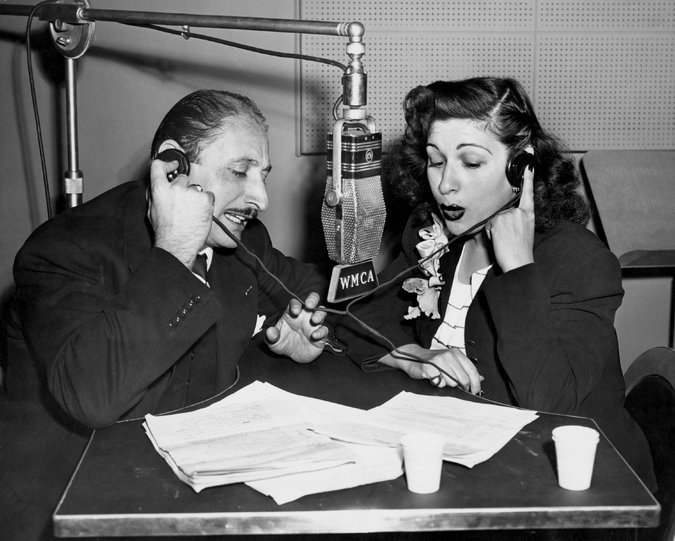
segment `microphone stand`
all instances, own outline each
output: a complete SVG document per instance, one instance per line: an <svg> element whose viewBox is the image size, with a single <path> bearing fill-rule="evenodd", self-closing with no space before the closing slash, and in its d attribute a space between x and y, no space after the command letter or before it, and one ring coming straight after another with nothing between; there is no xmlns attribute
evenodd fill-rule
<svg viewBox="0 0 675 541"><path fill-rule="evenodd" d="M66 97L68 160L68 168L65 173L64 180L67 207L72 208L82 203L83 191L83 176L82 172L79 168L78 151L78 136L76 92L75 75L76 67L74 58L66 58Z"/></svg>
<svg viewBox="0 0 675 541"><path fill-rule="evenodd" d="M189 38L190 27L200 27L345 36L349 38L347 52L352 60L343 78L343 101L357 117L362 118L365 104L365 76L360 61L365 49L362 40L364 28L360 22L337 22L210 15L102 9L91 9L88 0L59 0L55 2L42 4L34 10L40 20L49 22L52 39L56 47L66 58L66 78L68 169L65 174L66 205L73 207L82 203L83 177L78 162L77 115L75 72L75 60L83 55L92 43L96 20L136 25L146 25L151 24L181 26L184 31L184 37ZM29 16L34 8L30 6L2 3L0 7L0 14L24 16Z"/></svg>

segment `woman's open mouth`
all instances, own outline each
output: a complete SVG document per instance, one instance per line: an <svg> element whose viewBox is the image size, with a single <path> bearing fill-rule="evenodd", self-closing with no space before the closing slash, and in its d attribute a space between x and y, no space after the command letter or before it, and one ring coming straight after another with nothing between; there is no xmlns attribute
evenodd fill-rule
<svg viewBox="0 0 675 541"><path fill-rule="evenodd" d="M449 221L455 221L461 219L465 213L466 209L463 207L456 205L441 205L440 208L442 214L445 219Z"/></svg>

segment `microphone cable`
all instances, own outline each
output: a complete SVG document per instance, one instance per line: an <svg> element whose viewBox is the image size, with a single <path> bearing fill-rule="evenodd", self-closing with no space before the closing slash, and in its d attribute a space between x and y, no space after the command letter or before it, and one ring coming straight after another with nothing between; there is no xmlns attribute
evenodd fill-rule
<svg viewBox="0 0 675 541"><path fill-rule="evenodd" d="M42 132L34 78L34 72L32 64L32 48L30 32L32 21L36 13L44 4L56 3L51 0L44 0L33 7L30 12L27 21L25 32L25 36L27 56L27 66L32 104L34 114L42 174L48 218L51 219L53 215L50 191L46 163Z"/></svg>
<svg viewBox="0 0 675 541"><path fill-rule="evenodd" d="M446 243L413 265L400 272L391 279L368 292L352 300L346 305L344 310L340 310L321 306L317 309L333 314L349 316L362 328L386 345L391 355L398 358L429 365L435 368L442 374L457 384L462 391L470 393L469 389L456 378L434 362L426 360L415 354L402 351L394 345L392 341L381 333L358 318L351 310L353 305L382 289L402 279L405 275L414 270L438 254L447 250L450 246L467 237L491 220L495 216L518 203L521 194L519 193L486 218L476 223L460 234L452 238ZM304 301L284 284L282 280L271 271L257 255L252 252L217 218L213 215L212 220L217 225L241 248L258 263L265 273L277 282L280 286L290 297L294 298L304 305Z"/></svg>
<svg viewBox="0 0 675 541"><path fill-rule="evenodd" d="M341 315L347 314L364 327L381 339L391 344L391 353L401 355L405 359L431 365L449 378L456 382L460 390L470 393L468 389L452 375L431 361L427 361L414 354L399 351L385 336L362 322L348 310L342 311L321 307L322 310ZM213 215L212 219L226 234L231 239L259 264L264 271L272 278L292 297L303 303L301 299L286 286L263 262L257 255L252 252L217 218ZM239 383L240 375L240 368L237 364L235 381L230 385L213 396L157 415L162 416L180 412L215 400L229 391ZM519 199L519 195L486 219L476 224L461 234L451 240L437 251L420 261L423 262L459 239L467 236L470 232L483 225L495 215L514 203ZM382 287L389 285L401 277L407 272L417 267L413 266L400 273L393 279L385 283ZM115 422L118 424L142 420L144 416L138 418L122 419ZM374 290L350 302L348 308L355 302L364 298L378 289ZM508 405L486 398L482 399L498 405Z"/></svg>
<svg viewBox="0 0 675 541"><path fill-rule="evenodd" d="M151 24L120 23L130 26L152 29L157 31L180 36L187 40L191 38L194 38L244 50L273 56L311 61L331 65L345 71L347 66L337 61L325 58L294 53L288 53L251 46L203 34L195 33L191 31L177 30L159 25Z"/></svg>
<svg viewBox="0 0 675 541"><path fill-rule="evenodd" d="M404 269L391 279L372 290L350 301L346 306L344 312L366 331L387 345L391 355L397 358L429 365L437 369L441 375L442 374L455 382L460 389L465 392L471 392L459 380L433 362L422 358L415 354L403 351L394 345L392 341L378 331L361 320L351 312L352 306L356 303L402 279L407 274L431 259L438 254L446 251L450 246L467 237L491 220L495 216L518 203L521 197L519 193L486 218L476 223L460 234L454 237L425 257L419 260L417 264Z"/></svg>
<svg viewBox="0 0 675 541"><path fill-rule="evenodd" d="M57 0L43 0L32 8L27 20L25 35L27 54L27 65L33 112L34 113L39 152L48 218L52 218L53 214L47 169L39 110L35 87L34 74L32 63L32 46L30 36L30 30L34 16L43 5L57 2ZM207 35L171 29L159 25L145 24L119 23L135 27L152 29L157 31L180 36L185 39L194 38L236 48L267 55L311 61L330 65L346 71L347 66L331 59L294 53L288 53L255 47ZM332 114L335 119L335 110L341 99L341 95L333 105Z"/></svg>
<svg viewBox="0 0 675 541"><path fill-rule="evenodd" d="M343 310L319 306L320 310L338 315L347 315L368 332L387 345L391 355L403 359L430 365L455 383L464 392L471 393L459 380L435 363L424 359L412 353L401 351L386 337L354 315L350 310L354 304L401 279L406 275L439 253L448 249L451 245L468 236L499 213L515 204L521 198L519 194L485 219L480 221L427 256L383 284L349 302ZM130 26L146 28L182 37L186 39L194 38L262 54L280 57L311 61L331 65L345 71L346 65L331 59L294 53L288 53L255 47L203 34L177 30L153 24L143 24L121 23ZM48 217L50 220L53 215L39 111L36 94L31 55L32 49L30 38L30 30L35 13L43 5L56 2L54 0L43 0L32 8L27 21L25 37L27 50L27 65L32 102L34 112ZM257 255L252 252L238 239L230 231L219 219L213 216L212 220L240 247L257 262L266 274L276 281L288 295L304 304L303 300L286 286L281 279L272 272ZM343 96L339 96L332 107L332 114L334 118Z"/></svg>
<svg viewBox="0 0 675 541"><path fill-rule="evenodd" d="M449 246L468 236L499 213L515 204L521 198L519 194L486 218L477 223L430 254L385 283L349 302L343 311L321 306L321 310L338 315L348 315L361 327L386 344L391 354L396 357L432 366L457 384L462 391L470 392L459 380L437 365L414 354L401 351L386 337L354 315L351 311L353 305L380 290L403 278L407 274L441 252L447 250ZM194 38L262 54L317 62L331 65L345 71L346 65L330 59L293 53L288 53L255 47L203 34L182 30L176 30L153 24L140 24L122 23L130 26L146 28L182 37L186 39ZM52 3L52 0L44 0L32 8L27 24L26 34L28 69L36 123L47 203L48 217L52 218L51 200L48 183L40 123L32 68L29 30L35 13L43 4ZM230 232L228 228L214 215L211 219L240 247L257 262L266 274L275 280L286 293L304 305L303 300L286 286L280 278L267 268L263 261ZM332 112L334 117L341 100L340 95L333 105Z"/></svg>

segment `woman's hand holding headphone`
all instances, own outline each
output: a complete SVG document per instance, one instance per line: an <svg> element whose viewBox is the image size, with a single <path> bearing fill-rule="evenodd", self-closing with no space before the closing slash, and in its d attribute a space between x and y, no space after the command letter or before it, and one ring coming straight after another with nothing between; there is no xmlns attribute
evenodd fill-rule
<svg viewBox="0 0 675 541"><path fill-rule="evenodd" d="M494 216L486 225L485 230L488 237L491 241L497 262L501 269L505 272L534 262L533 253L535 219L533 185L534 171L530 167L524 170L521 198L517 206L508 209Z"/></svg>

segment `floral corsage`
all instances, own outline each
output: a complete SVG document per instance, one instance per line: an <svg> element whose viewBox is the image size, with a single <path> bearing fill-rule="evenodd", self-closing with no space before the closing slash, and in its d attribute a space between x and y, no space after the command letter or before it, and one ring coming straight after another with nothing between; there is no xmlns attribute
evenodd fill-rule
<svg viewBox="0 0 675 541"><path fill-rule="evenodd" d="M409 307L408 312L404 317L407 321L419 317L422 313L432 319L439 319L440 315L438 307L438 300L444 280L440 272L440 258L448 250L441 250L426 261L425 259L430 255L448 243L444 230L444 225L436 215L432 213L433 225L419 230L419 235L423 240L415 246L420 256L420 267L422 271L428 278L410 278L404 281L402 287L407 292L416 294L418 305Z"/></svg>

